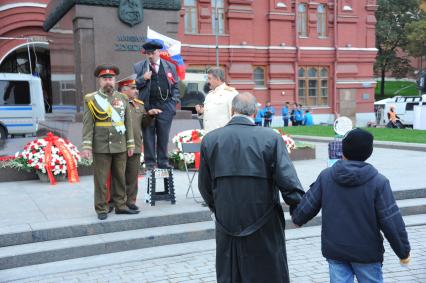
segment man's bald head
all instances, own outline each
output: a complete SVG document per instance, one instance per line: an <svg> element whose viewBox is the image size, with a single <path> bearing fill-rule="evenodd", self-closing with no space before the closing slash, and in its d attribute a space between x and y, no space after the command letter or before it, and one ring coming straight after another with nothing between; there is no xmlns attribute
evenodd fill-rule
<svg viewBox="0 0 426 283"><path fill-rule="evenodd" d="M255 96L250 93L246 92L245 93L241 93L234 97L233 101L232 102L232 108L233 114L239 114L249 116L254 116L256 113L256 100Z"/></svg>

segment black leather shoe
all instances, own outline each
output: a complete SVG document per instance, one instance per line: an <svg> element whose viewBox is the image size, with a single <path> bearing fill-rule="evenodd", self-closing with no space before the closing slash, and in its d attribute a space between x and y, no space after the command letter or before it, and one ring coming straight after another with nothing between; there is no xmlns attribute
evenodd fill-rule
<svg viewBox="0 0 426 283"><path fill-rule="evenodd" d="M108 216L107 213L100 213L99 212L98 217L99 220L103 220L107 219Z"/></svg>
<svg viewBox="0 0 426 283"><path fill-rule="evenodd" d="M131 205L127 205L128 208L132 210L139 210L139 207L134 204L129 204Z"/></svg>
<svg viewBox="0 0 426 283"><path fill-rule="evenodd" d="M128 209L115 209L115 213L118 214L138 214L139 212L140 211Z"/></svg>
<svg viewBox="0 0 426 283"><path fill-rule="evenodd" d="M110 203L108 213L110 213L114 210L114 206L111 204Z"/></svg>

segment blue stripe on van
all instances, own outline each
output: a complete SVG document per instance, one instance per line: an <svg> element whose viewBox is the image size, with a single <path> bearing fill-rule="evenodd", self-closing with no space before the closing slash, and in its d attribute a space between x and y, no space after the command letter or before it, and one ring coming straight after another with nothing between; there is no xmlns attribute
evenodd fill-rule
<svg viewBox="0 0 426 283"><path fill-rule="evenodd" d="M5 110L11 111L18 110L32 110L32 107L0 107L0 111Z"/></svg>
<svg viewBox="0 0 426 283"><path fill-rule="evenodd" d="M6 127L31 127L34 125L32 124L5 124Z"/></svg>

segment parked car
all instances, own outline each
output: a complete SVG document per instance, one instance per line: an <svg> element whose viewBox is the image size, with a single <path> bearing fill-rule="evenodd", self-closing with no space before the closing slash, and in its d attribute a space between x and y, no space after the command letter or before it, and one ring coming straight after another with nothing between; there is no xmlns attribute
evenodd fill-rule
<svg viewBox="0 0 426 283"><path fill-rule="evenodd" d="M9 135L13 135L17 134L21 135L30 134L35 134L38 129L39 122L45 120L45 111L42 86L40 78L29 74L7 73L0 73L0 139L6 139Z"/></svg>

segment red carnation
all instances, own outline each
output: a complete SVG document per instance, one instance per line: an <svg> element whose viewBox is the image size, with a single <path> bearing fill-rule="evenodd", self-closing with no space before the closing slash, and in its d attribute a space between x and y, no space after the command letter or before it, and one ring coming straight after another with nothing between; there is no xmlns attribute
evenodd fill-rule
<svg viewBox="0 0 426 283"><path fill-rule="evenodd" d="M39 170L40 169L38 164L33 167L37 170Z"/></svg>
<svg viewBox="0 0 426 283"><path fill-rule="evenodd" d="M59 157L60 156L63 156L63 153L62 152L58 152Z"/></svg>
<svg viewBox="0 0 426 283"><path fill-rule="evenodd" d="M34 149L32 152L33 155L37 153Z"/></svg>
<svg viewBox="0 0 426 283"><path fill-rule="evenodd" d="M28 160L28 163L31 165L33 161L32 160Z"/></svg>
<svg viewBox="0 0 426 283"><path fill-rule="evenodd" d="M56 165L59 165L60 163L59 159L58 161L57 159L55 162Z"/></svg>

